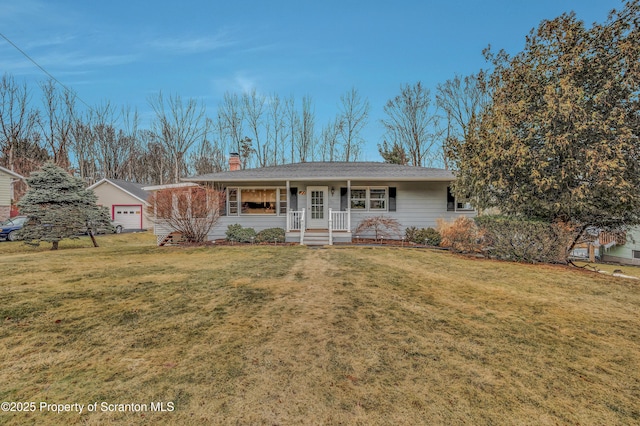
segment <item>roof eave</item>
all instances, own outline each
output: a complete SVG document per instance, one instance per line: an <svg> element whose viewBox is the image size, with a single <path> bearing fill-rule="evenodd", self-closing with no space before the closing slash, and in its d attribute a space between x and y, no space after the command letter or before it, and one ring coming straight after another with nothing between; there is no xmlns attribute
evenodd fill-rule
<svg viewBox="0 0 640 426"><path fill-rule="evenodd" d="M306 177L284 178L262 178L258 177L250 178L222 178L218 179L212 178L182 178L181 181L186 182L218 182L222 183L239 182L279 182L292 181L313 182L324 181L328 182L343 181L397 181L408 182L412 181L417 182L449 182L456 179L453 175L452 177Z"/></svg>

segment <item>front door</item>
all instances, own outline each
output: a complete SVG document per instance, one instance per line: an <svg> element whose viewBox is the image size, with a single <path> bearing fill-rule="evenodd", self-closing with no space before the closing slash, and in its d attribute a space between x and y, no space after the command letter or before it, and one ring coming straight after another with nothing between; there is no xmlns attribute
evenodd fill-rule
<svg viewBox="0 0 640 426"><path fill-rule="evenodd" d="M307 222L306 229L328 229L328 187L324 186L311 186L307 188Z"/></svg>

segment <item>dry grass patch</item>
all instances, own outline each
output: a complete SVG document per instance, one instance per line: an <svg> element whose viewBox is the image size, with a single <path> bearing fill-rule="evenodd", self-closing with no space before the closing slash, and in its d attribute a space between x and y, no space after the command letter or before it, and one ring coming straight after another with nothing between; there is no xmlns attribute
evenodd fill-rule
<svg viewBox="0 0 640 426"><path fill-rule="evenodd" d="M413 424L425 423L627 424L640 422L640 335L640 291L637 283L564 268L475 260L424 250L381 248L343 248L311 250L301 247L154 248L152 235L104 236L98 249L29 252L0 244L1 266L8 271L0 285L0 365L0 400L17 401L147 403L154 401L174 402L175 412L63 414L45 413L0 413L0 421L15 424L38 422L102 424Z"/></svg>

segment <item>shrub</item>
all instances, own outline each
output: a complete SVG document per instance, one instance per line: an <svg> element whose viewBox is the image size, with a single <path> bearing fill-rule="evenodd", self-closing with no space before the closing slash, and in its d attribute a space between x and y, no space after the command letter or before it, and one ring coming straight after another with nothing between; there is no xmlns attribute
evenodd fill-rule
<svg viewBox="0 0 640 426"><path fill-rule="evenodd" d="M420 229L419 236L425 244L435 246L439 246L441 242L441 236L439 232L433 228L430 227L425 229Z"/></svg>
<svg viewBox="0 0 640 426"><path fill-rule="evenodd" d="M484 250L490 256L505 260L528 262L564 263L566 258L566 250L570 243L573 232L572 228L562 224L495 216L483 216L475 219L478 226L482 229L484 237Z"/></svg>
<svg viewBox="0 0 640 426"><path fill-rule="evenodd" d="M252 228L244 228L239 224L234 224L228 226L225 234L228 241L241 242L253 242L257 236L256 231Z"/></svg>
<svg viewBox="0 0 640 426"><path fill-rule="evenodd" d="M441 246L450 248L455 251L464 253L475 252L479 252L481 249L482 232L477 227L473 219L461 216L457 218L452 222L448 222L442 219L438 219L438 231L441 237Z"/></svg>
<svg viewBox="0 0 640 426"><path fill-rule="evenodd" d="M428 228L421 228L419 229L413 226L405 229L405 239L408 241L413 242L417 244L425 244L429 245L436 246L440 245L441 237L439 233L434 229L430 227Z"/></svg>
<svg viewBox="0 0 640 426"><path fill-rule="evenodd" d="M355 230L356 234L368 233L370 232L374 234L376 241L380 238L399 238L400 234L400 223L395 219L382 216L377 216L364 219L361 221Z"/></svg>
<svg viewBox="0 0 640 426"><path fill-rule="evenodd" d="M256 238L256 242L285 242L285 230L282 228L269 228L261 231L257 234Z"/></svg>

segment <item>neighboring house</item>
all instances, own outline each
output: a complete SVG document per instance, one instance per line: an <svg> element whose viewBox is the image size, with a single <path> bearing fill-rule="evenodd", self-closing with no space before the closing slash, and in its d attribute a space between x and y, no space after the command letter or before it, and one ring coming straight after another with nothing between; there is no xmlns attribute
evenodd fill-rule
<svg viewBox="0 0 640 426"><path fill-rule="evenodd" d="M628 231L626 233L626 239L625 244L619 245L615 245L609 248L605 247L602 248L601 259L607 262L614 262L622 264L635 265L640 265L640 227L633 227Z"/></svg>
<svg viewBox="0 0 640 426"><path fill-rule="evenodd" d="M0 221L3 221L9 218L11 214L12 201L14 201L14 182L21 180L24 180L24 177L10 170L0 166Z"/></svg>
<svg viewBox="0 0 640 426"><path fill-rule="evenodd" d="M117 179L105 178L88 187L92 189L98 198L98 204L107 207L112 219L122 224L125 229L135 229L133 230L146 229L150 224L146 210L148 203L149 192L143 189L144 185L139 184Z"/></svg>
<svg viewBox="0 0 640 426"><path fill-rule="evenodd" d="M455 200L449 190L449 185L456 177L448 170L371 162L321 162L299 163L253 169L239 170L238 158L233 155L230 159L230 171L208 174L182 179L183 181L212 186L223 190L226 196L221 218L209 235L210 240L224 238L228 225L235 224L253 228L257 231L274 227L285 228L287 241L305 244L331 244L335 242L349 242L356 237L367 237L371 235L354 235L353 231L364 218L376 216L394 217L401 225L403 233L406 227L435 227L437 219L441 218L449 220L462 215L476 216L467 200ZM168 234L169 230L163 228L160 222L156 226L156 235Z"/></svg>

